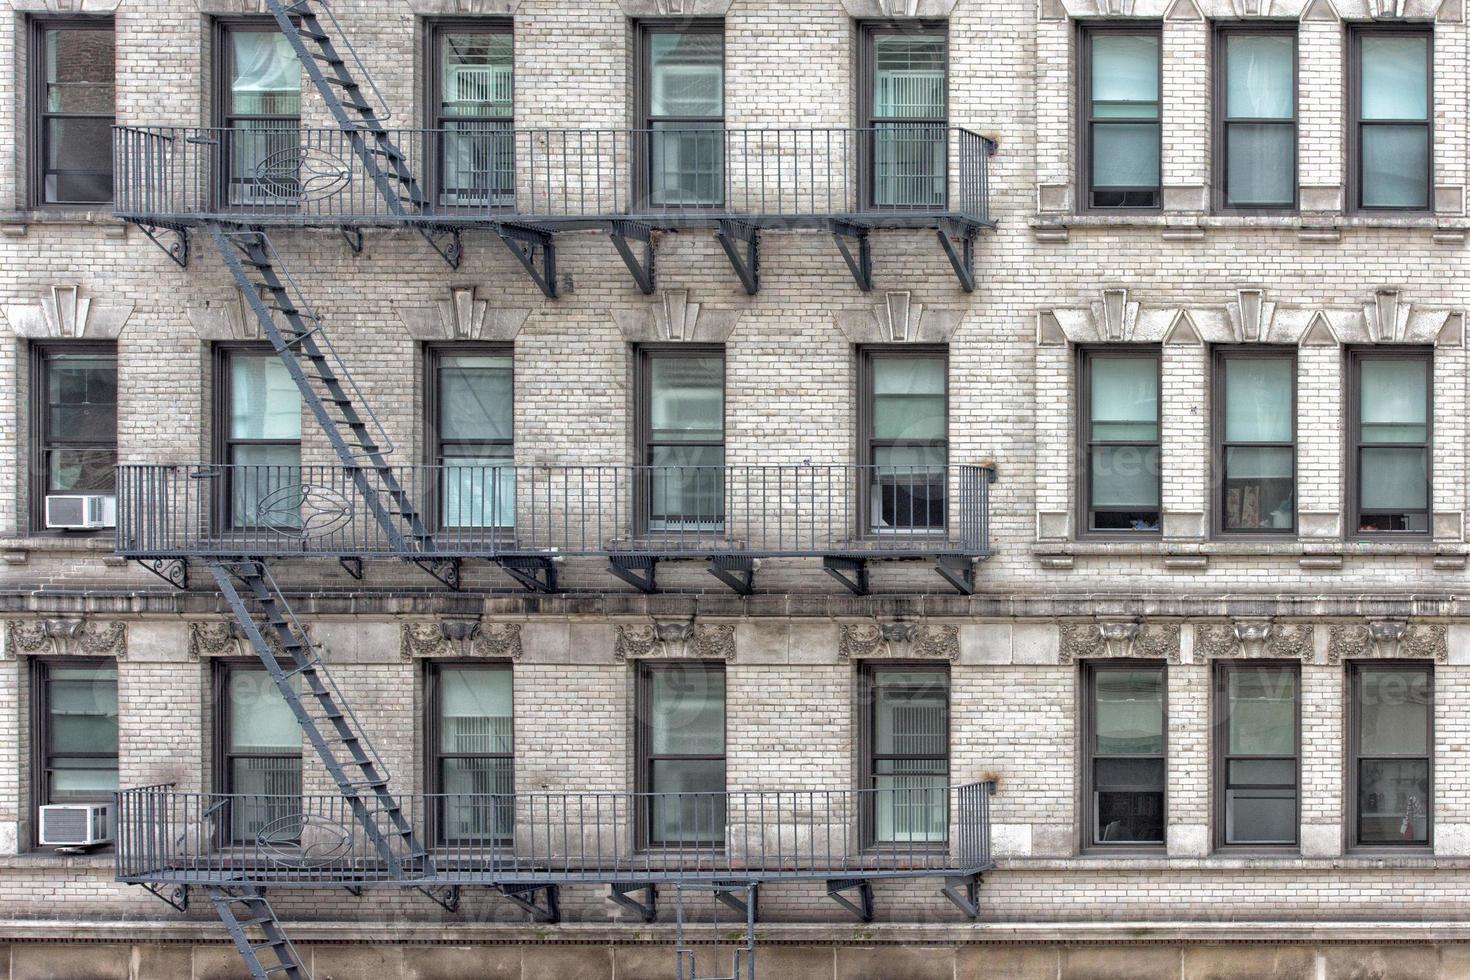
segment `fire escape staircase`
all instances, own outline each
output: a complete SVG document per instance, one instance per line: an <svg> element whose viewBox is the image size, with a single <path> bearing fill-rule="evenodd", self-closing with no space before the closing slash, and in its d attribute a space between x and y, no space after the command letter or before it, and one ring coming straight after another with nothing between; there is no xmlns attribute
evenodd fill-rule
<svg viewBox="0 0 1470 980"><path fill-rule="evenodd" d="M290 980L311 980L311 974L283 929L262 889L250 887L232 888L211 886L207 890L210 900L243 957L253 980L268 980L275 977L284 977Z"/></svg>

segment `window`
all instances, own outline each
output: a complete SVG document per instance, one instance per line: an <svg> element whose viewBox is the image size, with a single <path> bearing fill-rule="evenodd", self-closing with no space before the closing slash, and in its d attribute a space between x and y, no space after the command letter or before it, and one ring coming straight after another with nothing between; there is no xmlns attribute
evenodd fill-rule
<svg viewBox="0 0 1470 980"><path fill-rule="evenodd" d="M870 24L863 27L866 66L861 113L871 161L871 205L880 208L941 208L945 206L947 155L947 41L945 24L922 22L916 25Z"/></svg>
<svg viewBox="0 0 1470 980"><path fill-rule="evenodd" d="M227 818L220 828L220 836L229 843L288 842L300 839L302 801L301 752L302 734L299 724L270 674L263 666L240 663L220 663L217 670L215 708L219 743L216 760L216 778L222 793L230 797Z"/></svg>
<svg viewBox="0 0 1470 980"><path fill-rule="evenodd" d="M1082 105L1085 206L1089 208L1157 208L1161 206L1160 30L1094 26L1083 30L1084 59Z"/></svg>
<svg viewBox="0 0 1470 980"><path fill-rule="evenodd" d="M431 346L427 349L429 386L426 415L430 422L427 442L430 462L441 470L440 526L448 528L509 528L515 525L515 472L513 465L513 358L507 346L475 345Z"/></svg>
<svg viewBox="0 0 1470 980"><path fill-rule="evenodd" d="M226 489L230 527L293 529L300 526L301 396L284 363L271 348L259 346L219 346L216 389L220 392L222 445L219 458L228 466Z"/></svg>
<svg viewBox="0 0 1470 980"><path fill-rule="evenodd" d="M1292 533L1295 529L1295 355L1290 349L1279 349L1221 347L1216 349L1214 417L1216 436L1217 529L1223 532Z"/></svg>
<svg viewBox="0 0 1470 980"><path fill-rule="evenodd" d="M1429 210L1432 166L1431 133L1431 36L1429 31L1412 27L1365 27L1351 29L1350 107L1354 118L1356 206L1361 209Z"/></svg>
<svg viewBox="0 0 1470 980"><path fill-rule="evenodd" d="M870 803L863 811L869 825L863 837L870 843L884 844L946 841L948 833L948 802L946 791L949 776L948 673L943 667L903 666L864 669L863 677L867 712L865 738L867 749L865 764Z"/></svg>
<svg viewBox="0 0 1470 980"><path fill-rule="evenodd" d="M1086 665L1085 738L1085 770L1087 810L1087 842L1091 845L1162 845L1165 840L1165 669L1158 665L1114 662Z"/></svg>
<svg viewBox="0 0 1470 980"><path fill-rule="evenodd" d="M85 493L114 494L117 457L117 357L114 343L71 342L32 345L33 464L32 469L33 526L38 529L45 527L44 500L50 494Z"/></svg>
<svg viewBox="0 0 1470 980"><path fill-rule="evenodd" d="M1221 663L1217 670L1217 768L1219 811L1217 837L1224 845L1296 845L1298 836L1299 667L1285 664Z"/></svg>
<svg viewBox="0 0 1470 980"><path fill-rule="evenodd" d="M39 205L104 203L112 201L112 152L111 127L114 122L114 31L112 18L74 18L70 19L38 19L32 22L31 74L33 202Z"/></svg>
<svg viewBox="0 0 1470 980"><path fill-rule="evenodd" d="M1430 442L1431 354L1427 351L1358 350L1350 353L1354 416L1350 429L1355 445L1351 454L1352 484L1356 497L1355 524L1359 532L1429 533L1430 525L1429 491L1431 472Z"/></svg>
<svg viewBox="0 0 1470 980"><path fill-rule="evenodd" d="M513 125L513 31L509 19L443 20L432 23L429 34L431 68L428 104L431 108L430 127L438 131L437 170L438 202L445 206L505 207L515 203L515 149Z"/></svg>
<svg viewBox="0 0 1470 980"><path fill-rule="evenodd" d="M222 152L224 199L229 206L295 205L299 195L301 67L296 54L273 20L217 21L216 63L218 72L219 125L224 128Z"/></svg>
<svg viewBox="0 0 1470 980"><path fill-rule="evenodd" d="M1219 132L1216 171L1219 176L1219 206L1223 209L1261 210L1294 208L1297 197L1296 150L1296 31L1291 28L1250 28L1224 28L1217 35L1216 63L1218 67L1216 102Z"/></svg>
<svg viewBox="0 0 1470 980"><path fill-rule="evenodd" d="M647 510L644 523L648 530L721 530L724 522L724 360L721 348L683 346L676 348L641 348L639 404L642 491L639 496Z"/></svg>
<svg viewBox="0 0 1470 980"><path fill-rule="evenodd" d="M640 753L639 778L644 839L649 846L723 845L725 829L725 678L721 664L678 663L654 664L641 664L639 691Z"/></svg>
<svg viewBox="0 0 1470 980"><path fill-rule="evenodd" d="M941 348L865 348L859 353L863 395L859 409L861 467L864 472L860 484L866 497L867 531L881 533L942 531L946 525L947 425L947 353Z"/></svg>
<svg viewBox="0 0 1470 980"><path fill-rule="evenodd" d="M512 670L508 664L428 664L430 715L428 741L431 747L430 792L439 795L437 838L443 843L509 840L514 826L514 744L512 694Z"/></svg>
<svg viewBox="0 0 1470 980"><path fill-rule="evenodd" d="M1352 794L1356 800L1353 841L1359 845L1429 844L1432 807L1432 716L1433 676L1428 665L1385 662L1350 664L1351 717L1350 722Z"/></svg>
<svg viewBox="0 0 1470 980"><path fill-rule="evenodd" d="M639 148L646 161L641 170L647 182L647 204L656 207L717 207L724 203L723 23L718 21L682 21L677 24L654 22L640 25L639 126L643 143Z"/></svg>
<svg viewBox="0 0 1470 980"><path fill-rule="evenodd" d="M36 719L40 729L35 733L35 805L110 801L118 786L118 676L115 661L68 659L34 659L33 668Z"/></svg>
<svg viewBox="0 0 1470 980"><path fill-rule="evenodd" d="M1160 528L1161 471L1160 462L1160 360L1157 348L1084 350L1082 354L1081 428L1084 471L1085 527L1091 531L1124 532L1158 532Z"/></svg>

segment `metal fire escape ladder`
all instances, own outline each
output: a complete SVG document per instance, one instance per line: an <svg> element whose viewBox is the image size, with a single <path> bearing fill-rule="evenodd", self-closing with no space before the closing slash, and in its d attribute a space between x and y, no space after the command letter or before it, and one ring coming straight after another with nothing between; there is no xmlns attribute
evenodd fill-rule
<svg viewBox="0 0 1470 980"><path fill-rule="evenodd" d="M418 840L410 820L389 788L389 772L321 660L320 653L290 609L263 562L243 559L236 561L211 561L208 568L261 660L381 860L387 877L394 880L432 873L430 859ZM259 612L259 622L236 583L243 584ZM262 629L261 620L268 626L269 634Z"/></svg>
<svg viewBox="0 0 1470 980"><path fill-rule="evenodd" d="M386 126L388 114L383 98L325 0L264 0L340 129L348 138L391 215L406 216L432 211L432 203L409 166L406 155L393 141ZM419 221L417 230L452 268L458 268L463 253L458 230ZM354 75L348 59L363 76L363 83Z"/></svg>
<svg viewBox="0 0 1470 980"><path fill-rule="evenodd" d="M274 977L285 977L291 980L311 980L311 973L284 932L262 889L207 886L206 890L214 907L245 961L253 980L269 980Z"/></svg>

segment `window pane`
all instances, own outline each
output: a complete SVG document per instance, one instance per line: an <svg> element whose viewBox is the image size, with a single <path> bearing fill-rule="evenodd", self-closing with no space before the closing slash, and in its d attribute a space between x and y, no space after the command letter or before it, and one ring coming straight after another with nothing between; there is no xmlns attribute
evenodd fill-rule
<svg viewBox="0 0 1470 980"><path fill-rule="evenodd" d="M1095 357L1090 362L1090 407L1091 439L1099 441L1155 441L1158 437L1158 360L1152 357Z"/></svg>
<svg viewBox="0 0 1470 980"><path fill-rule="evenodd" d="M936 36L876 35L874 39L873 115L878 118L932 118L945 116L945 38Z"/></svg>
<svg viewBox="0 0 1470 980"><path fill-rule="evenodd" d="M269 527L283 530L301 527L300 450L296 445L256 445L246 444L233 447L230 462L240 467L230 474L232 527Z"/></svg>
<svg viewBox="0 0 1470 980"><path fill-rule="evenodd" d="M947 685L945 675L935 672L880 671L874 674L874 751L881 755L944 757L947 751Z"/></svg>
<svg viewBox="0 0 1470 980"><path fill-rule="evenodd" d="M1359 818L1359 840L1364 843L1425 843L1428 839L1428 809L1430 801L1429 764L1427 760L1364 760L1360 763L1358 796Z"/></svg>
<svg viewBox="0 0 1470 980"><path fill-rule="evenodd" d="M932 763L903 760L881 760L876 765L874 803L876 814L876 841L884 843L926 841L942 841L947 839L948 823L947 795L945 791L947 775L932 773Z"/></svg>
<svg viewBox="0 0 1470 980"><path fill-rule="evenodd" d="M650 517L657 529L671 524L716 527L724 520L724 449L719 446L655 446L650 449L651 470L647 474L650 497Z"/></svg>
<svg viewBox="0 0 1470 980"><path fill-rule="evenodd" d="M1288 447L1228 447L1224 454L1223 523L1225 528L1235 530L1288 530L1293 526L1294 505L1293 450Z"/></svg>
<svg viewBox="0 0 1470 980"><path fill-rule="evenodd" d="M1092 187L1097 188L1122 187L1154 187L1160 182L1160 152L1158 123L1096 123L1092 129Z"/></svg>
<svg viewBox="0 0 1470 980"><path fill-rule="evenodd" d="M1296 135L1295 126L1288 124L1231 123L1226 128L1226 171L1227 175L1226 200L1231 205L1287 206L1295 200L1295 181L1294 158Z"/></svg>
<svg viewBox="0 0 1470 980"><path fill-rule="evenodd" d="M1295 843L1297 835L1297 803L1295 789L1231 789L1226 791L1226 843L1283 844Z"/></svg>
<svg viewBox="0 0 1470 980"><path fill-rule="evenodd" d="M723 358L719 356L701 357L654 357L649 358L650 410L650 435L656 440L718 441L723 439Z"/></svg>
<svg viewBox="0 0 1470 980"><path fill-rule="evenodd" d="M649 112L652 117L720 117L723 112L723 37L716 33L651 32L647 35L650 83Z"/></svg>
<svg viewBox="0 0 1470 980"><path fill-rule="evenodd" d="M721 123L692 121L664 122L654 120L650 125L649 146L651 203L667 207L716 205L723 199L725 147L725 132Z"/></svg>
<svg viewBox="0 0 1470 980"><path fill-rule="evenodd" d="M468 754L509 753L513 751L512 677L510 670L445 667L439 673L440 750L447 753Z"/></svg>
<svg viewBox="0 0 1470 980"><path fill-rule="evenodd" d="M446 116L487 117L509 117L513 112L513 72L512 35L508 33L454 32L440 34L441 76L441 113Z"/></svg>
<svg viewBox="0 0 1470 980"><path fill-rule="evenodd" d="M1427 755L1429 722L1429 675L1427 671L1410 669L1388 670L1371 669L1360 672L1358 690L1359 712L1359 754L1368 756L1383 755Z"/></svg>
<svg viewBox="0 0 1470 980"><path fill-rule="evenodd" d="M1092 448L1090 458L1091 502L1092 508L1121 509L1143 509L1156 508L1159 503L1159 480L1160 452L1157 447L1101 446Z"/></svg>
<svg viewBox="0 0 1470 980"><path fill-rule="evenodd" d="M115 667L48 667L46 674L47 726L51 752L90 755L114 755L118 750L117 672Z"/></svg>
<svg viewBox="0 0 1470 980"><path fill-rule="evenodd" d="M1296 755L1296 713L1297 679L1293 671L1268 668L1238 668L1229 671L1227 687L1228 711L1228 753L1244 755Z"/></svg>
<svg viewBox="0 0 1470 980"><path fill-rule="evenodd" d="M118 770L114 760L54 759L47 778L48 802L55 803L104 798L119 788Z"/></svg>
<svg viewBox="0 0 1470 980"><path fill-rule="evenodd" d="M443 835L451 841L485 837L498 838L507 837L512 833L515 807L512 759L505 758L454 758L443 760L442 778L443 806Z"/></svg>
<svg viewBox="0 0 1470 980"><path fill-rule="evenodd" d="M56 449L48 452L48 490L52 492L84 492L111 493L115 491L115 467L117 463L116 451L110 450L82 450Z"/></svg>
<svg viewBox="0 0 1470 980"><path fill-rule="evenodd" d="M86 113L111 116L114 110L114 34L113 30L60 28L45 30L45 112Z"/></svg>
<svg viewBox="0 0 1470 980"><path fill-rule="evenodd" d="M1420 448L1364 448L1360 454L1360 508L1364 510L1384 511L1422 510L1428 508L1428 451Z"/></svg>
<svg viewBox="0 0 1470 980"><path fill-rule="evenodd" d="M923 357L877 357L872 360L873 383L872 416L873 438L904 440L944 440L948 434L945 413L946 362L943 358Z"/></svg>
<svg viewBox="0 0 1470 980"><path fill-rule="evenodd" d="M1229 357L1224 360L1225 399L1225 440L1232 442L1289 442L1292 438L1292 392L1294 380L1294 363L1288 358Z"/></svg>
<svg viewBox="0 0 1470 980"><path fill-rule="evenodd" d="M1427 391L1429 363L1427 359L1375 359L1360 360L1361 381L1359 412L1363 442L1424 442L1427 430Z"/></svg>
<svg viewBox="0 0 1470 980"><path fill-rule="evenodd" d="M441 522L445 527L507 528L514 526L516 502L516 472L510 457L510 447L464 446L443 447L444 463L442 478L443 492Z"/></svg>
<svg viewBox="0 0 1470 980"><path fill-rule="evenodd" d="M513 432L513 402L512 359L507 356L446 356L441 359L439 372L440 424L440 439L465 440L510 440Z"/></svg>
<svg viewBox="0 0 1470 980"><path fill-rule="evenodd" d="M1132 842L1156 843L1164 841L1164 763L1162 759L1115 759L1096 761L1094 765L1094 841L1098 843L1125 843Z"/></svg>
<svg viewBox="0 0 1470 980"><path fill-rule="evenodd" d="M1370 207L1428 208L1429 132L1427 127L1418 125L1378 125L1362 127L1362 206Z"/></svg>
<svg viewBox="0 0 1470 980"><path fill-rule="evenodd" d="M77 354L48 354L45 360L47 399L46 432L48 439L70 442L113 444L116 439L117 398L117 362L115 357Z"/></svg>
<svg viewBox="0 0 1470 980"><path fill-rule="evenodd" d="M229 434L232 439L263 439L300 440L301 397L283 362L273 354L268 356L233 356L229 359L230 379L230 413Z"/></svg>
<svg viewBox="0 0 1470 980"><path fill-rule="evenodd" d="M651 800L650 838L655 842L721 842L724 838L726 800L725 792L725 765L723 760L657 760L652 765L652 790L656 795Z"/></svg>
<svg viewBox="0 0 1470 980"><path fill-rule="evenodd" d="M651 702L649 706L650 750L655 755L716 755L724 753L724 710L725 688L723 671L678 667L655 670L650 674Z"/></svg>
<svg viewBox="0 0 1470 980"><path fill-rule="evenodd" d="M277 32L235 31L230 34L231 54L230 113L240 115L298 115L300 108L300 86L301 68L294 52L285 36Z"/></svg>
<svg viewBox="0 0 1470 980"><path fill-rule="evenodd" d="M940 124L908 123L876 123L873 128L872 141L874 203L883 206L940 206L944 203L947 169L947 128Z"/></svg>
<svg viewBox="0 0 1470 980"><path fill-rule="evenodd" d="M1136 35L1101 33L1092 36L1091 53L1091 86L1092 116L1097 117L1134 118L1158 118L1159 37L1155 35Z"/></svg>
<svg viewBox="0 0 1470 980"><path fill-rule="evenodd" d="M227 752L244 753L263 751L299 751L302 739L301 731L295 717L270 675L263 669L236 669L229 672L226 696L230 699L227 712L229 719Z"/></svg>
<svg viewBox="0 0 1470 980"><path fill-rule="evenodd" d="M1163 732L1164 702L1163 672L1156 669L1138 670L1099 670L1093 674L1095 744L1097 754L1130 753L1162 753L1164 744Z"/></svg>
<svg viewBox="0 0 1470 980"><path fill-rule="evenodd" d="M1365 35L1360 38L1361 50L1361 80L1360 99L1362 118L1382 120L1419 120L1428 118L1427 73L1429 38L1425 35Z"/></svg>
<svg viewBox="0 0 1470 980"><path fill-rule="evenodd" d="M1227 782L1233 786L1294 786L1296 782L1296 761L1292 759L1232 759L1228 761Z"/></svg>
<svg viewBox="0 0 1470 980"><path fill-rule="evenodd" d="M1294 38L1286 34L1245 34L1232 32L1226 35L1225 48L1227 86L1225 111L1228 117L1259 119L1277 118L1290 119L1294 113Z"/></svg>
<svg viewBox="0 0 1470 980"><path fill-rule="evenodd" d="M233 795L229 808L233 840L251 842L261 839L278 845L299 838L301 827L301 761L299 757L257 757L232 760L229 776Z"/></svg>

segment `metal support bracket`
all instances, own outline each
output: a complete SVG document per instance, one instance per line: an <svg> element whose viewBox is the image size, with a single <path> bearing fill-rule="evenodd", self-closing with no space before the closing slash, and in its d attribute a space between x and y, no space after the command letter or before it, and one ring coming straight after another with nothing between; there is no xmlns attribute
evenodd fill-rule
<svg viewBox="0 0 1470 980"><path fill-rule="evenodd" d="M964 292L973 292L976 284L974 269L974 243L976 230L959 222L947 221L941 223L936 232L939 241L959 281L960 286ZM960 239L960 250L956 250L954 238Z"/></svg>
<svg viewBox="0 0 1470 980"><path fill-rule="evenodd" d="M347 893L357 898L361 898L364 894L365 890L362 886L344 885L343 888Z"/></svg>
<svg viewBox="0 0 1470 980"><path fill-rule="evenodd" d="M743 221L720 220L715 230L715 235L747 293L754 296L759 290L759 228Z"/></svg>
<svg viewBox="0 0 1470 980"><path fill-rule="evenodd" d="M448 588L457 592L461 586L461 572L462 560L458 558L438 558L436 559L412 559L413 563L425 571Z"/></svg>
<svg viewBox="0 0 1470 980"><path fill-rule="evenodd" d="M643 223L628 221L612 221L609 226L610 237L641 292L650 296L655 290L655 257L652 239L652 229ZM635 255L629 244L629 239L642 243L642 259Z"/></svg>
<svg viewBox="0 0 1470 980"><path fill-rule="evenodd" d="M449 228L429 226L420 226L419 230L421 235L452 269L458 270L463 256L463 246L461 232L458 228Z"/></svg>
<svg viewBox="0 0 1470 980"><path fill-rule="evenodd" d="M557 568L553 559L537 557L513 557L500 559L497 563L501 569L529 591L543 593L553 593L557 591Z"/></svg>
<svg viewBox="0 0 1470 980"><path fill-rule="evenodd" d="M865 595L869 592L870 580L866 559L853 557L829 556L823 559L824 570L835 578L856 595Z"/></svg>
<svg viewBox="0 0 1470 980"><path fill-rule="evenodd" d="M544 884L503 885L498 888L504 896L531 915L534 921L551 924L558 923L560 919L559 896L559 885L548 883ZM538 892L542 894L538 901Z"/></svg>
<svg viewBox="0 0 1470 980"><path fill-rule="evenodd" d="M178 558L170 559L160 558L154 559L138 560L138 564L143 568L162 579L170 585L181 590L186 589L188 585L188 564L186 559Z"/></svg>
<svg viewBox="0 0 1470 980"><path fill-rule="evenodd" d="M751 922L759 921L759 882L717 881L712 883L712 891L715 899ZM749 906L746 898L741 896L741 892L748 896Z"/></svg>
<svg viewBox="0 0 1470 980"><path fill-rule="evenodd" d="M457 885L439 886L416 886L418 890L449 912L454 914L459 910L461 895L461 887Z"/></svg>
<svg viewBox="0 0 1470 980"><path fill-rule="evenodd" d="M171 886L143 881L142 886L149 892L178 911L187 913L189 905L189 885L175 885Z"/></svg>
<svg viewBox="0 0 1470 980"><path fill-rule="evenodd" d="M977 918L979 909L978 903L981 874L975 874L961 877L946 877L942 894L949 900L968 918L973 921Z"/></svg>
<svg viewBox="0 0 1470 980"><path fill-rule="evenodd" d="M608 570L617 577L645 593L657 592L656 574L659 558L647 556L623 555L611 555L609 559Z"/></svg>
<svg viewBox="0 0 1470 980"><path fill-rule="evenodd" d="M709 572L739 595L752 595L755 570L755 559L741 556L715 556L710 559Z"/></svg>
<svg viewBox="0 0 1470 980"><path fill-rule="evenodd" d="M871 881L867 879L829 879L826 883L828 897L858 917L862 922L869 923L874 920L874 910L873 891ZM855 902L842 893L855 890L857 894Z"/></svg>
<svg viewBox="0 0 1470 980"><path fill-rule="evenodd" d="M359 557L342 557L338 559L341 566L354 580L361 581L364 576L364 566L363 559Z"/></svg>
<svg viewBox="0 0 1470 980"><path fill-rule="evenodd" d="M937 558L935 568L936 572L962 595L973 595L976 587L976 573L974 560L964 555L950 555Z"/></svg>
<svg viewBox="0 0 1470 980"><path fill-rule="evenodd" d="M361 255L364 245L364 236L362 228L343 228L341 233L347 245L354 255Z"/></svg>
<svg viewBox="0 0 1470 980"><path fill-rule="evenodd" d="M637 915L642 922L649 923L656 921L657 913L657 886L651 883L612 882L610 886L610 898L613 902ZM643 901L630 897L630 893L642 892L646 895Z"/></svg>
<svg viewBox="0 0 1470 980"><path fill-rule="evenodd" d="M174 262L181 268L187 268L190 253L188 229L184 227L179 227L139 224L140 230Z"/></svg>
<svg viewBox="0 0 1470 980"><path fill-rule="evenodd" d="M871 248L868 228L834 220L830 222L830 230L839 251L860 290L868 293L873 289ZM855 243L858 254L854 255L850 243Z"/></svg>
<svg viewBox="0 0 1470 980"><path fill-rule="evenodd" d="M556 298L556 272L554 235L534 228L511 225L497 225L496 233L547 298Z"/></svg>

